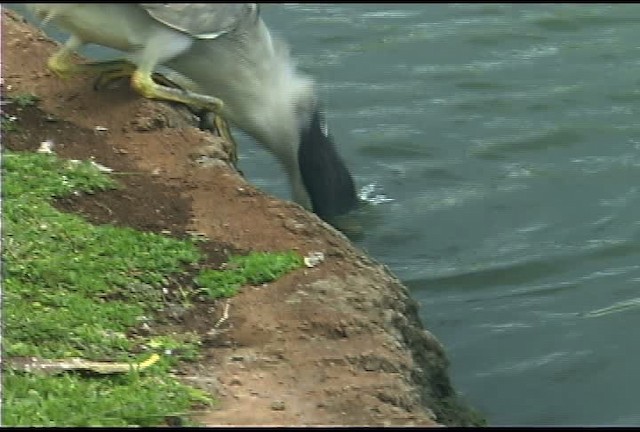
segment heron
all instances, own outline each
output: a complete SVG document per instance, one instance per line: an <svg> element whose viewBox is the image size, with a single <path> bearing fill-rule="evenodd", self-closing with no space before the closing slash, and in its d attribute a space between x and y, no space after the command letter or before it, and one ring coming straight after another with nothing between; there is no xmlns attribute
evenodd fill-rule
<svg viewBox="0 0 640 432"><path fill-rule="evenodd" d="M64 78L78 73L94 72L99 75L98 82L129 76L132 88L144 97L183 103L193 108L215 114L216 124L222 135L231 140L226 121L244 131L273 154L288 175L292 200L326 220L346 214L357 207L359 203L352 175L337 151L332 135L328 131L324 110L318 96L314 79L299 70L285 41L271 32L260 15L259 5L254 3L204 3L194 4L172 3L141 4L125 3L92 3L76 4L43 3L28 5L43 23L51 22L71 35L62 48L48 59L47 65L55 74ZM125 53L121 60L81 63L73 62L70 56L84 45L90 43L108 47ZM169 68L169 83L176 83L178 88L161 81L154 81L158 67Z"/></svg>

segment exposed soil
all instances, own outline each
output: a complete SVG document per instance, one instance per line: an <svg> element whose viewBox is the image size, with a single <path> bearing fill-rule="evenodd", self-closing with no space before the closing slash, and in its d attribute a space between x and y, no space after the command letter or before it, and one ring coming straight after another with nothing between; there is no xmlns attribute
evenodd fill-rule
<svg viewBox="0 0 640 432"><path fill-rule="evenodd" d="M247 287L229 301L196 303L192 309L176 312L167 325L197 331L203 338L204 360L182 367L180 378L214 392L222 402L216 410L198 413L197 420L207 425L474 425L479 419L456 398L446 373L447 363L441 344L420 324L416 304L402 284L385 268L364 255L344 236L298 205L268 196L247 183L229 164L229 143L195 127L197 119L184 108L142 99L125 85L95 92L92 77L79 76L63 81L46 70L45 62L58 46L15 14L2 8L2 66L3 92L8 96L30 92L41 98L35 107L4 106L3 110L17 117L18 132L3 132L2 147L18 150L36 150L43 140L53 140L55 153L64 158L91 159L114 170L122 189L60 200L57 204L63 210L80 213L95 223L110 223L179 236L200 233L209 240L202 244L211 266L220 266L230 252L298 250L301 254L323 252L326 260L314 268L299 270L265 286ZM227 307L228 319L213 329Z"/></svg>

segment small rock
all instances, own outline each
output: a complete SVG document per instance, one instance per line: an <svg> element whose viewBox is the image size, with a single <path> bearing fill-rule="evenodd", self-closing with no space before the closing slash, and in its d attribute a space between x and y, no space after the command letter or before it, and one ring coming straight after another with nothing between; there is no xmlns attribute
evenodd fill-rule
<svg viewBox="0 0 640 432"><path fill-rule="evenodd" d="M138 334L143 335L149 335L151 332L151 328L148 323L145 322L144 321L138 330Z"/></svg>
<svg viewBox="0 0 640 432"><path fill-rule="evenodd" d="M239 378L235 377L234 377L229 381L229 385L236 386L241 386L242 384L241 380Z"/></svg>
<svg viewBox="0 0 640 432"><path fill-rule="evenodd" d="M309 255L304 257L304 262L307 268L312 268L318 265L324 261L325 257L323 253L321 252L311 252Z"/></svg>
<svg viewBox="0 0 640 432"><path fill-rule="evenodd" d="M437 421L437 416L431 409L427 408L426 409L426 413L428 417L432 420Z"/></svg>
<svg viewBox="0 0 640 432"><path fill-rule="evenodd" d="M173 427L177 427L182 426L183 423L181 418L177 416L165 416L165 421L167 425L168 426Z"/></svg>
<svg viewBox="0 0 640 432"><path fill-rule="evenodd" d="M53 153L52 147L53 149L54 144L52 140L45 140L40 143L40 147L37 150L38 153L44 153L49 154Z"/></svg>
<svg viewBox="0 0 640 432"><path fill-rule="evenodd" d="M376 365L372 363L368 362L363 365L363 369L368 372L372 372L377 370L378 369Z"/></svg>
<svg viewBox="0 0 640 432"><path fill-rule="evenodd" d="M284 401L282 401L278 400L271 403L271 409L275 411L283 411L286 409Z"/></svg>

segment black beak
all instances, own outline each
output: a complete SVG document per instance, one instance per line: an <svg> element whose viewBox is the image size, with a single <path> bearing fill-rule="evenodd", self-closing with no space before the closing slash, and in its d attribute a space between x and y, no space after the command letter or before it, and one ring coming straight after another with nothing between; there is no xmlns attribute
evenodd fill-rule
<svg viewBox="0 0 640 432"><path fill-rule="evenodd" d="M325 220L342 215L356 208L359 203L352 176L337 152L331 137L323 127L324 119L319 109L315 109L308 127L302 127L300 145L298 151L299 165L304 185L310 197L314 213Z"/></svg>

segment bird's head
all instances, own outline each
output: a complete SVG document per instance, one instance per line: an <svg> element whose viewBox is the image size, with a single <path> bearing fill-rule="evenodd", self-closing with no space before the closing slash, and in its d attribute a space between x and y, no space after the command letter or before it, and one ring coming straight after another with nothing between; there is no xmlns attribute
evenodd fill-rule
<svg viewBox="0 0 640 432"><path fill-rule="evenodd" d="M277 157L288 172L294 201L326 220L345 214L358 206L359 202L352 177L336 148L333 138L329 133L314 81L310 76L300 71L289 54L288 45L280 38L270 35L265 26L261 24L262 31L256 39L264 42L259 51L249 49L255 56L252 64L257 65L261 73L249 72L243 81L242 90L252 95L247 100L227 96L228 115L234 123L254 137ZM242 67L240 72L247 72Z"/></svg>

